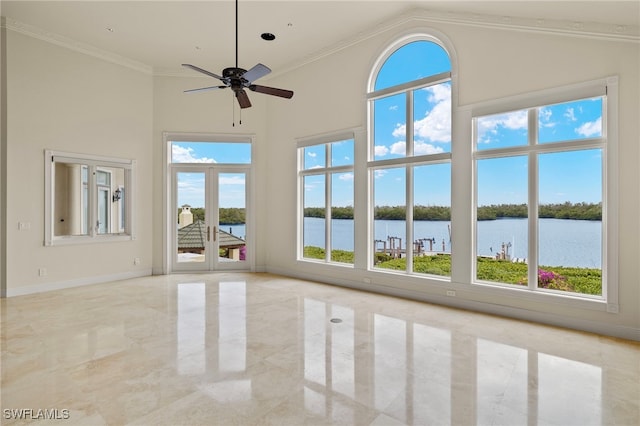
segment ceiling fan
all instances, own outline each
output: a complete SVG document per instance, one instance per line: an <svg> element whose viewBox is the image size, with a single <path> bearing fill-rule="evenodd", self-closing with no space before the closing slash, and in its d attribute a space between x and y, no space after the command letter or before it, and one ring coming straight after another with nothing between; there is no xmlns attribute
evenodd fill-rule
<svg viewBox="0 0 640 426"><path fill-rule="evenodd" d="M238 67L238 0L236 0L235 10L236 14L236 41L235 51L236 57L236 66L224 69L221 76L193 65L189 64L181 64L186 67L219 80L224 84L220 85L187 90L186 89L185 93L199 92L220 89L231 88L235 95L241 109L252 107L251 103L247 94L246 89L256 92L289 99L293 97L294 91L258 85L252 83L256 80L272 72L268 67L260 63L248 70L243 69Z"/></svg>

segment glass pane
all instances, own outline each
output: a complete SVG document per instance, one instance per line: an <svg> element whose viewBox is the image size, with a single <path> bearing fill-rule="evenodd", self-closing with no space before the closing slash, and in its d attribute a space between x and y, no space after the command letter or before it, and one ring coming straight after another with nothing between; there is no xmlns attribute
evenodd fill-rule
<svg viewBox="0 0 640 426"><path fill-rule="evenodd" d="M353 138L348 140L340 141L331 143L331 166L333 167L347 165L354 165L354 142Z"/></svg>
<svg viewBox="0 0 640 426"><path fill-rule="evenodd" d="M251 164L251 143L218 142L171 142L171 163L220 163Z"/></svg>
<svg viewBox="0 0 640 426"><path fill-rule="evenodd" d="M218 209L219 217L217 241L218 241L218 260L222 262L245 262L247 254L246 237L246 222L245 218L246 206L246 173L220 173L218 180Z"/></svg>
<svg viewBox="0 0 640 426"><path fill-rule="evenodd" d="M88 166L83 165L81 168L82 192L82 198L81 205L82 203L81 222L81 231L77 234L88 234L89 224L89 205L88 182ZM57 191L56 194L57 197Z"/></svg>
<svg viewBox="0 0 640 426"><path fill-rule="evenodd" d="M451 167L450 163L414 167L413 246L413 272L444 276L451 276L451 226Z"/></svg>
<svg viewBox="0 0 640 426"><path fill-rule="evenodd" d="M526 286L528 278L528 267L526 261L528 250L528 176L526 155L500 158L477 160L477 245L476 249L477 259L477 280L487 281Z"/></svg>
<svg viewBox="0 0 640 426"><path fill-rule="evenodd" d="M110 219L109 190L104 188L98 188L98 213L97 234L105 234L110 232Z"/></svg>
<svg viewBox="0 0 640 426"><path fill-rule="evenodd" d="M118 189L120 192L119 205L120 207L118 211L119 213L119 231L124 232L126 228L126 209L125 204L126 206L125 187L119 187Z"/></svg>
<svg viewBox="0 0 640 426"><path fill-rule="evenodd" d="M420 155L435 154L443 152L451 152L451 86L450 82L440 84L416 90L413 95L414 103L414 155Z"/></svg>
<svg viewBox="0 0 640 426"><path fill-rule="evenodd" d="M105 171L98 170L97 172L96 170L96 183L99 185L106 185L106 186L110 185L110 173Z"/></svg>
<svg viewBox="0 0 640 426"><path fill-rule="evenodd" d="M597 138L602 136L602 113L603 97L598 97L589 99L553 105L538 108L538 133L539 143L558 142L572 140L592 138Z"/></svg>
<svg viewBox="0 0 640 426"><path fill-rule="evenodd" d="M446 51L439 45L433 42L427 41L417 41L407 44L396 50L385 62L378 73L375 85L375 90L378 90L430 76L446 72L451 70L451 65L449 57Z"/></svg>
<svg viewBox="0 0 640 426"><path fill-rule="evenodd" d="M602 295L602 150L597 148L589 150L543 154L539 155L539 248L538 287L587 294Z"/></svg>
<svg viewBox="0 0 640 426"><path fill-rule="evenodd" d="M303 167L305 170L310 169L318 168L322 168L326 167L326 147L326 144L316 145L303 148L304 158L304 163Z"/></svg>
<svg viewBox="0 0 640 426"><path fill-rule="evenodd" d="M332 181L331 206L332 210L331 233L331 261L354 264L354 236L353 203L354 192L353 181L354 176L352 172L347 173L338 173L332 174Z"/></svg>
<svg viewBox="0 0 640 426"><path fill-rule="evenodd" d="M374 236L374 257L373 261L374 267L406 271L406 202L406 169L404 167L374 170Z"/></svg>
<svg viewBox="0 0 640 426"><path fill-rule="evenodd" d="M476 141L476 146L479 151L483 150L519 146L523 146L528 144L528 114L527 110L521 110L512 112L487 116L479 117L475 119Z"/></svg>
<svg viewBox="0 0 640 426"><path fill-rule="evenodd" d="M207 231L205 221L205 172L179 172L176 174L177 188L177 214L178 218L177 229L177 256L178 262L205 262L205 252L207 237Z"/></svg>
<svg viewBox="0 0 640 426"><path fill-rule="evenodd" d="M304 200L303 205L304 209L303 238L303 257L314 259L325 259L326 223L325 184L325 175L304 176Z"/></svg>
<svg viewBox="0 0 640 426"><path fill-rule="evenodd" d="M406 156L406 94L399 94L379 99L374 101L374 159L377 160L392 158L402 157Z"/></svg>
<svg viewBox="0 0 640 426"><path fill-rule="evenodd" d="M53 232L54 236L78 235L88 235L88 217L89 212L88 205L88 185L86 181L88 174L88 166L74 163L56 162L54 167L55 185L53 197Z"/></svg>

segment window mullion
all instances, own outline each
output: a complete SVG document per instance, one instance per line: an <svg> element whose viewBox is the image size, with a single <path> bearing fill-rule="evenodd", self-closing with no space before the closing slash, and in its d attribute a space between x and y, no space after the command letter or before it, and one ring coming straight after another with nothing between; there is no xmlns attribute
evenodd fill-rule
<svg viewBox="0 0 640 426"><path fill-rule="evenodd" d="M528 288L531 290L537 290L538 262L538 184L539 180L538 171L538 154L531 151L528 155L528 234ZM538 137L538 111L535 107L528 111L528 145L531 147L537 145Z"/></svg>
<svg viewBox="0 0 640 426"><path fill-rule="evenodd" d="M405 123L406 121L405 144L406 144L405 151L407 158L414 156L414 124L413 119L414 113L413 90L408 90L405 94L406 107L405 108L406 112L406 116Z"/></svg>
<svg viewBox="0 0 640 426"><path fill-rule="evenodd" d="M406 231L405 233L406 237L405 248L406 272L413 273L413 222L414 216L413 212L414 200L414 178L413 167L407 164L406 169L406 198L406 204L405 208L406 212Z"/></svg>
<svg viewBox="0 0 640 426"><path fill-rule="evenodd" d="M97 167L92 165L88 167L88 219L87 230L90 236L94 238L97 233L97 227L98 213L97 204L98 200L97 181L97 175L96 177Z"/></svg>
<svg viewBox="0 0 640 426"><path fill-rule="evenodd" d="M331 248L332 222L332 207L331 205L332 201L331 196L332 192L331 183L332 185L331 173L328 171L324 173L325 177L325 249L325 262L331 262L331 254L332 246ZM326 154L325 160L327 165L330 166L331 156L331 144L325 144Z"/></svg>

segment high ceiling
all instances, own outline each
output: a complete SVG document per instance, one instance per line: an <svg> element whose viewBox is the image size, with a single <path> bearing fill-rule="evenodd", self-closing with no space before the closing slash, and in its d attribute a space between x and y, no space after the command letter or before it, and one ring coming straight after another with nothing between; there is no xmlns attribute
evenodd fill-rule
<svg viewBox="0 0 640 426"><path fill-rule="evenodd" d="M422 9L425 14L453 19L484 19L488 17L519 21L535 19L540 23L557 22L573 23L577 29L584 23L608 24L613 28L632 28L636 36L640 18L640 1L423 1L335 1L291 0L287 1L239 0L239 66L247 68L260 61L272 68L274 73L294 67L354 38L416 9ZM0 13L6 17L9 28L22 27L25 31L72 42L142 63L158 73L180 70L180 63L193 63L216 72L235 63L235 0L167 1L2 1L0 5ZM276 36L275 41L265 41L259 36L266 31Z"/></svg>

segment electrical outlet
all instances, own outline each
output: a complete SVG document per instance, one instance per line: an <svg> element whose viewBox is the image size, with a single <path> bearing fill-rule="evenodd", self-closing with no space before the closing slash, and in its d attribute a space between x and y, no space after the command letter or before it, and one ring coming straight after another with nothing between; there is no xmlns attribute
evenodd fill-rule
<svg viewBox="0 0 640 426"><path fill-rule="evenodd" d="M140 265L141 261L141 259L136 257L135 259L134 257L134 265Z"/></svg>
<svg viewBox="0 0 640 426"><path fill-rule="evenodd" d="M456 296L456 292L453 290L447 290L446 293L447 296L454 297Z"/></svg>
<svg viewBox="0 0 640 426"><path fill-rule="evenodd" d="M30 230L30 222L19 222L18 225L18 229L21 231L26 230Z"/></svg>
<svg viewBox="0 0 640 426"><path fill-rule="evenodd" d="M363 278L363 282L368 284L371 283L371 279L369 278Z"/></svg>
<svg viewBox="0 0 640 426"><path fill-rule="evenodd" d="M45 268L39 268L38 271L38 275L41 277L47 276L47 269Z"/></svg>

